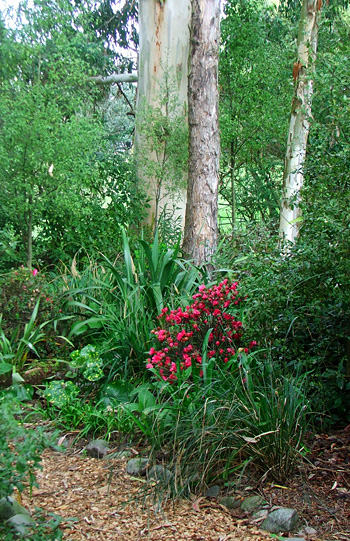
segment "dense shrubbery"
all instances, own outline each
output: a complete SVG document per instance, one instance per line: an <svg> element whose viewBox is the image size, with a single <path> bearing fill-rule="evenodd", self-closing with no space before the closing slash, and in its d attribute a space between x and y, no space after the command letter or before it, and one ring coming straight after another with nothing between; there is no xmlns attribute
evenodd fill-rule
<svg viewBox="0 0 350 541"><path fill-rule="evenodd" d="M293 375L301 373L308 374L310 383L309 390L314 410L324 414L323 421L346 421L349 409L349 363L347 350L349 311L349 304L347 299L348 281L348 273L346 269L346 257L340 257L338 266L333 264L337 256L333 250L340 251L344 239L330 234L327 226L319 236L312 226L312 215L305 219L300 238L296 246L282 253L275 238L266 248L263 254L253 250L242 259L232 260L231 265L235 267L239 276L242 294L247 294L245 319L247 340L256 340L260 347L269 349L274 360L285 372Z"/></svg>

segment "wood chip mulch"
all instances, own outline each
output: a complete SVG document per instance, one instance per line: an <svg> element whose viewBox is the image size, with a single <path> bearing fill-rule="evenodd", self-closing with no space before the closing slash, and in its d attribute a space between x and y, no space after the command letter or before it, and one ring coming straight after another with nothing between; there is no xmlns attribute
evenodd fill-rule
<svg viewBox="0 0 350 541"><path fill-rule="evenodd" d="M224 541L233 539L239 541L261 541L272 538L249 524L249 520L232 517L230 512L215 502L209 500L197 501L195 507L190 501L183 501L174 505L168 503L164 509L159 510L156 505L145 506L142 495L142 481L131 477L125 473L127 459L106 459L100 460L69 452L64 454L49 450L45 450L42 459L43 470L38 473L37 478L40 488L34 488L31 499L23 497L23 502L30 508L39 507L48 512L55 512L68 521L63 523L64 538L71 541L89 539L100 540L136 540L140 539L161 540L201 540ZM69 521L70 517L78 521Z"/></svg>
<svg viewBox="0 0 350 541"><path fill-rule="evenodd" d="M39 487L34 489L31 497L27 494L23 494L23 504L33 511L36 506L48 513L54 512L63 518L62 526L64 540L75 541L89 539L96 541L159 540L179 541L186 540L224 541L228 540L245 541L271 541L271 536L259 529L259 520L254 524L251 517L235 509L230 511L213 499L200 498L195 501L182 500L174 503L168 502L160 506L145 496L145 481L126 475L126 458L113 458L113 454L100 460L85 456L81 449L70 447L64 454L48 448L42 455L43 470L37 473ZM275 506L292 507L298 511L303 538L312 541L350 541L350 431L343 431L332 435L324 434L313 436L307 461L287 486L268 483L251 483L239 492L243 498L255 493L263 495L271 508ZM305 527L313 527L318 534L305 534Z"/></svg>

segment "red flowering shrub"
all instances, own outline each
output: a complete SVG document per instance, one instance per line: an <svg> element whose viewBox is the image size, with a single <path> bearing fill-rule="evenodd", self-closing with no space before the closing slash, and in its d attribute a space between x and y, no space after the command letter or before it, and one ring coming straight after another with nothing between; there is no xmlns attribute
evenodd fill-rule
<svg viewBox="0 0 350 541"><path fill-rule="evenodd" d="M204 285L199 286L199 292L193 295L193 302L184 309L180 308L170 311L166 306L158 317L163 325L152 331L160 344L160 348L150 348L147 368L156 370L164 381L173 382L177 380L180 372L194 366L198 366L201 374L200 366L202 363L203 345L209 329L207 359L214 359L217 364L226 363L236 354L237 348L241 348L241 338L243 333L242 322L238 320L230 312L243 300L237 297L237 282L231 283L226 279L219 284L208 288ZM257 342L252 342L243 350L247 353L251 347L255 346Z"/></svg>

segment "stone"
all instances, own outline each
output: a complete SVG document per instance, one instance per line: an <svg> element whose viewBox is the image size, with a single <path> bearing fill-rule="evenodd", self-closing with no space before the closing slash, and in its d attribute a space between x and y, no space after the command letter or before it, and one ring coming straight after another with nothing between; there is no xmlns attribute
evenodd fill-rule
<svg viewBox="0 0 350 541"><path fill-rule="evenodd" d="M266 503L263 497L262 497L258 495L253 495L243 500L241 504L241 509L246 512L251 512L255 511L261 507Z"/></svg>
<svg viewBox="0 0 350 541"><path fill-rule="evenodd" d="M148 479L152 479L158 481L164 481L169 482L172 476L172 472L162 465L154 465L149 471L147 475Z"/></svg>
<svg viewBox="0 0 350 541"><path fill-rule="evenodd" d="M1 498L0 503L0 521L6 520L18 514L26 514L27 512L25 508L19 504L17 500L9 496Z"/></svg>
<svg viewBox="0 0 350 541"><path fill-rule="evenodd" d="M271 533L288 532L292 531L296 525L298 518L297 512L293 509L287 508L280 508L271 512L264 521L261 526L263 530L271 532Z"/></svg>
<svg viewBox="0 0 350 541"><path fill-rule="evenodd" d="M207 488L205 492L205 497L210 498L216 498L219 496L220 490L220 486L218 485L214 485L212 486Z"/></svg>
<svg viewBox="0 0 350 541"><path fill-rule="evenodd" d="M134 455L133 454L130 450L120 450L122 451L117 451L109 454L109 458L129 458Z"/></svg>
<svg viewBox="0 0 350 541"><path fill-rule="evenodd" d="M88 455L94 458L101 459L105 457L109 450L108 443L107 441L98 439L91 442L85 448Z"/></svg>
<svg viewBox="0 0 350 541"><path fill-rule="evenodd" d="M223 496L219 498L219 503L224 506L228 509L234 509L240 507L241 503L241 499L239 498L234 497L230 496Z"/></svg>
<svg viewBox="0 0 350 541"><path fill-rule="evenodd" d="M304 530L307 535L313 535L317 534L317 532L314 528L310 527L305 527Z"/></svg>
<svg viewBox="0 0 350 541"><path fill-rule="evenodd" d="M22 535L26 535L28 532L29 527L31 527L35 526L35 522L33 518L27 513L21 513L13 516L8 519L7 522L9 524L16 530L18 534Z"/></svg>
<svg viewBox="0 0 350 541"><path fill-rule="evenodd" d="M126 471L129 475L137 475L144 476L146 475L146 471L148 464L148 459L146 458L135 458L131 459L127 462Z"/></svg>
<svg viewBox="0 0 350 541"><path fill-rule="evenodd" d="M253 518L256 519L261 519L261 520L267 517L268 513L268 510L266 509L262 509L258 511L253 513Z"/></svg>

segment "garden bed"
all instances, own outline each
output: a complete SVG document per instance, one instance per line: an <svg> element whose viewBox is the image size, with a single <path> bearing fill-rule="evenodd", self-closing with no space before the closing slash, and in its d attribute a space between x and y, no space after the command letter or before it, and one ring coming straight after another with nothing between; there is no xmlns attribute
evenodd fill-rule
<svg viewBox="0 0 350 541"><path fill-rule="evenodd" d="M259 529L259 521L254 522L252 516L239 509L227 510L217 499L199 498L189 501L168 502L160 509L158 503L146 499L144 488L146 484L143 479L137 479L126 474L126 458L113 458L113 450L103 461L86 456L83 444L69 446L64 454L47 448L42 457L43 470L37 476L39 487L34 489L32 496L23 495L23 503L31 509L38 507L49 513L54 512L63 518L64 539L73 541L85 539L104 540L136 540L140 539L161 540L193 540L222 541L232 539L239 541L261 541L272 538L269 534ZM330 434L321 434L311 437L309 442L310 452L307 459L285 487L255 480L253 475L243 477L240 488L235 490L235 496L243 498L253 494L263 495L270 509L274 506L293 507L300 516L298 530L303 538L315 541L347 541L350 537L350 473L349 469L350 445L350 430L343 430ZM317 532L312 534L305 533L305 528L313 528ZM74 435L68 436L64 440L73 439Z"/></svg>

